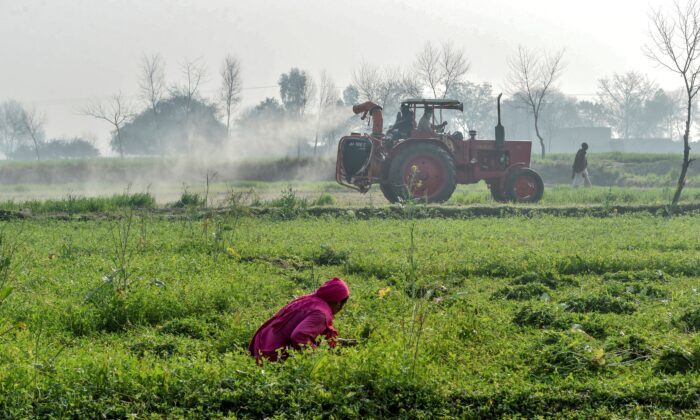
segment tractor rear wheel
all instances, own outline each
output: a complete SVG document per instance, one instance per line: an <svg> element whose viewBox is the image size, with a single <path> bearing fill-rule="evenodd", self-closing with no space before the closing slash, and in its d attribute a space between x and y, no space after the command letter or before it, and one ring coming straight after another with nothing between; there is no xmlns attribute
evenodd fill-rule
<svg viewBox="0 0 700 420"><path fill-rule="evenodd" d="M389 184L381 184L380 182L379 187L385 198L392 204L397 202L398 198L395 192L393 187Z"/></svg>
<svg viewBox="0 0 700 420"><path fill-rule="evenodd" d="M398 200L416 199L423 200L429 203L443 202L449 199L454 191L456 184L456 171L454 161L450 154L442 148L434 144L426 143L416 143L400 151L390 164L389 179Z"/></svg>
<svg viewBox="0 0 700 420"><path fill-rule="evenodd" d="M543 181L539 174L530 168L519 168L510 173L506 180L506 193L510 200L517 202L524 202L529 203L538 202L543 197L544 187Z"/></svg>

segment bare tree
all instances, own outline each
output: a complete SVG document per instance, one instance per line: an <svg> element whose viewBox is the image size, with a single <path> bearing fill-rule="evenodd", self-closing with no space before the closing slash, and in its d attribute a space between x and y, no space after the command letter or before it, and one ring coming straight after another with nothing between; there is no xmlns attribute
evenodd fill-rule
<svg viewBox="0 0 700 420"><path fill-rule="evenodd" d="M164 75L164 61L159 54L154 54L150 56L143 55L141 65L141 76L139 82L140 95L149 108L156 117L158 112L157 108L158 104L162 99L166 90Z"/></svg>
<svg viewBox="0 0 700 420"><path fill-rule="evenodd" d="M414 64L414 68L419 80L432 92L434 98L438 98L440 85L442 84L443 76L443 71L441 64L441 57L440 50L429 41L425 43L423 48L418 54Z"/></svg>
<svg viewBox="0 0 700 420"><path fill-rule="evenodd" d="M114 134L117 141L120 157L124 159L124 149L122 141L121 131L126 121L131 117L131 113L129 105L125 102L121 92L113 96L106 104L102 102L98 101L93 102L83 109L83 115L90 116L105 121L112 125L114 129Z"/></svg>
<svg viewBox="0 0 700 420"><path fill-rule="evenodd" d="M23 107L21 117L22 129L27 137L31 138L34 145L37 161L40 160L39 144L41 143L41 138L43 131L44 117L37 112L35 108L28 109Z"/></svg>
<svg viewBox="0 0 700 420"><path fill-rule="evenodd" d="M683 160L676 190L671 203L671 213L679 201L683 189L688 168L693 160L690 156L689 136L693 115L693 104L700 87L700 81L698 77L700 73L700 7L697 0L688 0L684 7L676 0L673 11L667 17L660 9L653 12L651 16L650 36L653 43L644 47L644 51L649 58L667 69L681 76L684 82L686 106L685 130L683 136L684 147Z"/></svg>
<svg viewBox="0 0 700 420"><path fill-rule="evenodd" d="M442 81L442 98L445 98L448 94L452 94L456 86L463 82L464 77L470 68L470 64L465 55L463 50L456 49L450 42L445 42L442 46L440 62Z"/></svg>
<svg viewBox="0 0 700 420"><path fill-rule="evenodd" d="M316 132L314 146L314 155L316 155L321 127L321 122L327 111L335 107L340 99L340 97L335 87L335 85L332 79L325 70L322 71L319 79L318 92L318 110Z"/></svg>
<svg viewBox="0 0 700 420"><path fill-rule="evenodd" d="M226 122L227 132L230 136L230 127L232 111L241 99L242 82L241 77L241 68L240 61L235 56L227 55L221 68L220 73L222 80L222 84L219 95L226 117Z"/></svg>
<svg viewBox="0 0 700 420"><path fill-rule="evenodd" d="M541 157L545 158L545 143L539 128L539 121L542 111L546 106L548 94L559 77L563 69L563 64L562 60L564 51L562 50L552 54L544 52L540 55L521 46L519 46L517 55L509 60L510 73L507 80L512 96L529 110L533 116L535 131L541 147Z"/></svg>
<svg viewBox="0 0 700 420"><path fill-rule="evenodd" d="M172 88L171 93L185 98L185 108L186 118L188 118L191 111L192 100L196 98L199 92L199 90L206 77L206 67L197 59L193 60L185 60L181 65L181 73L183 77L183 83Z"/></svg>
<svg viewBox="0 0 700 420"><path fill-rule="evenodd" d="M357 90L359 94L357 98L361 101L375 101L379 100L381 86L383 82L382 73L379 67L365 62L362 62L359 66L352 71L351 78L351 83Z"/></svg>
<svg viewBox="0 0 700 420"><path fill-rule="evenodd" d="M463 50L458 49L450 42L444 42L439 49L430 42L427 42L417 56L413 66L418 80L432 92L434 98L444 98L453 92L456 86L464 81L464 77L470 68L470 64L465 55Z"/></svg>
<svg viewBox="0 0 700 420"><path fill-rule="evenodd" d="M631 71L624 74L615 74L610 78L603 78L598 81L598 99L607 112L608 119L615 129L618 135L625 139L630 138L631 134L638 134L637 127L641 126L645 103L653 97L658 87L644 75L638 72Z"/></svg>

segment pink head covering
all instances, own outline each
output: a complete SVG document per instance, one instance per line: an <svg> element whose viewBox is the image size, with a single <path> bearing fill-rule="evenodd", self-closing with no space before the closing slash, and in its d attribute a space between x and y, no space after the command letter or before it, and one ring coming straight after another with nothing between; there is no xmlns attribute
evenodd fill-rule
<svg viewBox="0 0 700 420"><path fill-rule="evenodd" d="M316 311L320 311L325 315L326 321L326 330L324 334L332 347L335 344L333 340L337 335L337 331L333 328L333 313L328 303L340 302L348 298L350 293L347 284L340 278L335 277L326 282L313 293L299 297L285 306L259 328L254 335L249 345L249 353L259 359L260 355L256 349L260 348L264 343L260 343L259 332L266 328L270 328L274 331L279 331L300 311L309 312Z"/></svg>
<svg viewBox="0 0 700 420"><path fill-rule="evenodd" d="M348 298L350 293L347 285L341 278L334 277L334 278L326 282L315 291L313 295L320 298L329 303L342 301L347 298Z"/></svg>

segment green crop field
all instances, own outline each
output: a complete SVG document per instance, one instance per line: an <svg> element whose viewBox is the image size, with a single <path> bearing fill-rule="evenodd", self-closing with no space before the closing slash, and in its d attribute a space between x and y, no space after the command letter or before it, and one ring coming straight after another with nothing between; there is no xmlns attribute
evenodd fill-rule
<svg viewBox="0 0 700 420"><path fill-rule="evenodd" d="M695 214L669 218L647 214L601 217L487 217L462 220L411 217L413 206L405 210L406 218L357 220L353 212L324 217L274 215L251 217L242 206L208 216L185 213L177 217L139 210L132 213L117 206L111 216L80 221L46 217L1 221L0 276L0 417L251 417L482 417L540 416L700 417L700 282L700 225ZM259 325L293 297L309 292L333 275L346 279L351 289L351 299L334 323L342 336L360 339L358 347L299 352L284 363L259 366L245 353L248 340Z"/></svg>

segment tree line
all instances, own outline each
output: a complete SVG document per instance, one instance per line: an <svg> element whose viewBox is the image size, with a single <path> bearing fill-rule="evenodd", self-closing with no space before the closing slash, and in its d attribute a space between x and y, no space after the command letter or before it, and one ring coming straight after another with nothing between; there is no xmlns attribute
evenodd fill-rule
<svg viewBox="0 0 700 420"><path fill-rule="evenodd" d="M233 155L279 154L303 156L332 153L339 137L350 131L361 130L360 122L347 109L357 103L370 100L382 105L389 125L402 99L413 97L450 98L464 102L464 112L436 116L450 121L452 130L474 130L489 138L495 122L495 100L497 93L491 83L469 80L470 61L465 51L450 42L436 44L428 40L409 62L397 67L364 62L353 68L348 86L338 87L329 73L323 72L316 78L303 68L293 67L277 78L278 95L268 97L251 107L239 109L243 93L242 62L233 55L225 56L216 72L217 90L213 95L205 95L201 87L211 74L200 60L185 60L177 66L177 83L167 84L165 60L158 54L142 56L138 80L138 99L130 99L119 92L107 99L93 101L80 110L84 115L104 121L111 129L110 148L120 156L164 156L225 151ZM598 80L595 94L582 100L561 91L557 86L565 70L565 51L532 50L521 46L508 60L508 72L503 84L507 98L504 102L504 125L521 137L534 139L543 158L557 129L569 127L610 127L614 136L624 139L643 138L682 138L697 121L693 110L683 122L687 107L687 88L668 92L640 71L634 70L609 75ZM0 150L8 159L90 157L98 154L93 142L81 138L47 139L44 128L46 119L35 109L11 100L0 103ZM693 16L697 4L691 0L687 9L675 8L679 17ZM662 26L652 30L657 53L664 57L663 40L654 39L653 34L667 28Z"/></svg>

